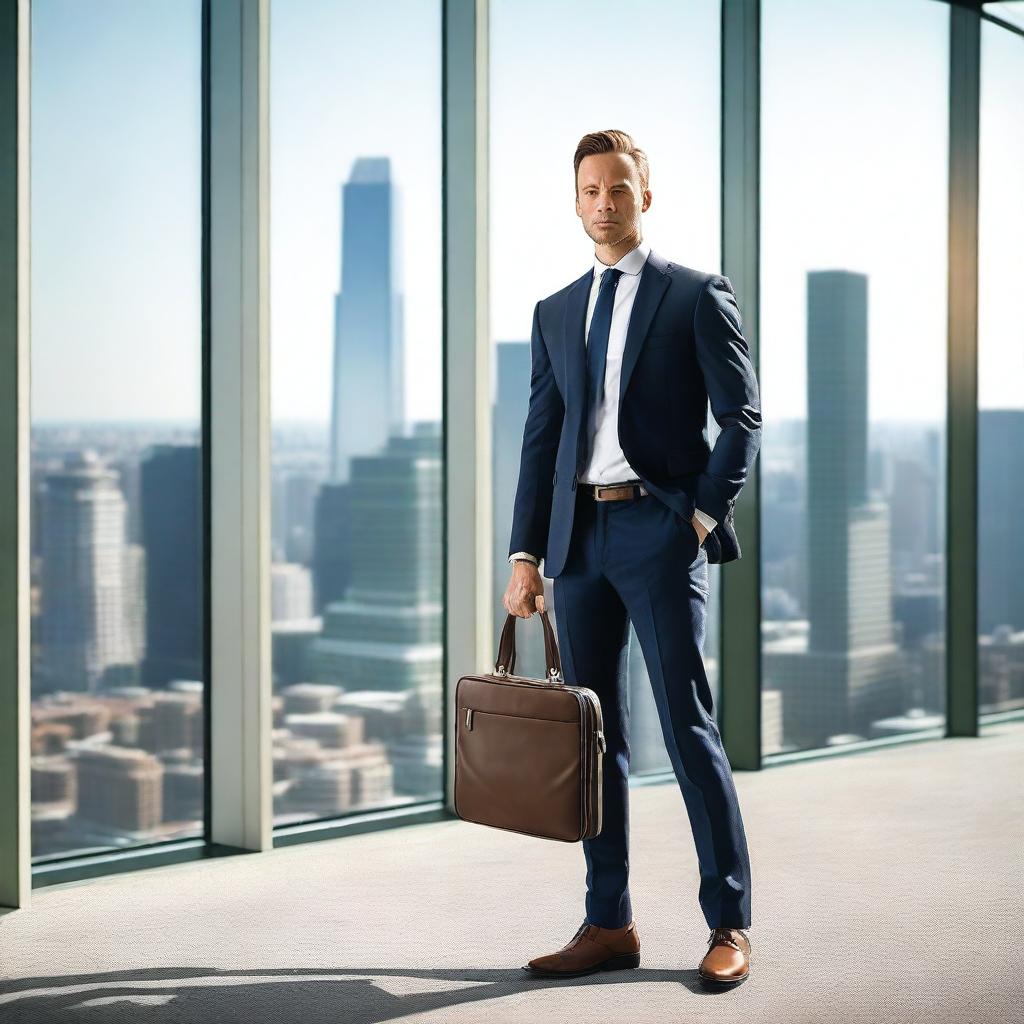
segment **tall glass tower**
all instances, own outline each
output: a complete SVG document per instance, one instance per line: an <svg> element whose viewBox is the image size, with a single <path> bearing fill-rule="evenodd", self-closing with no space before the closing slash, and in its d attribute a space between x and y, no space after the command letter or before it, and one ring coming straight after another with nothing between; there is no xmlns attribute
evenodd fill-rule
<svg viewBox="0 0 1024 1024"><path fill-rule="evenodd" d="M401 250L399 190L391 178L389 157L362 157L355 160L349 180L342 185L341 272L340 290L336 293L331 421L331 481L341 483L348 482L352 457L361 455L374 456L383 452L390 436L405 433L403 299L399 277Z"/></svg>

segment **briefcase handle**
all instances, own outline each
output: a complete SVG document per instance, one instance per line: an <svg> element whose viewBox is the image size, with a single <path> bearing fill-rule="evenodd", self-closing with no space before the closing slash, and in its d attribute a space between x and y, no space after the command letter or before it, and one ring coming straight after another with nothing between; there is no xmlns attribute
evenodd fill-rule
<svg viewBox="0 0 1024 1024"><path fill-rule="evenodd" d="M515 666L516 656L515 631L517 616L508 612L500 637L498 657L495 666L495 673L499 675L513 674ZM556 637L549 620L546 610L539 610L545 638L545 656L548 680L557 683L564 683L560 658Z"/></svg>

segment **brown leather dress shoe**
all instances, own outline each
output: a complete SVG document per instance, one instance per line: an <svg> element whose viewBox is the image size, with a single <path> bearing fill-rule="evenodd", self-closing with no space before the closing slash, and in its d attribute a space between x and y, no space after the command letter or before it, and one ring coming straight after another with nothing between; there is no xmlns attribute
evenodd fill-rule
<svg viewBox="0 0 1024 1024"><path fill-rule="evenodd" d="M594 925L585 920L568 944L558 951L532 959L522 969L533 975L547 977L562 977L577 976L596 972L638 967L640 962L640 943L634 920L620 929L610 929Z"/></svg>
<svg viewBox="0 0 1024 1024"><path fill-rule="evenodd" d="M702 981L713 987L730 986L743 981L748 977L751 946L749 938L745 931L736 928L721 927L712 929L708 941L710 945L698 968L698 974Z"/></svg>

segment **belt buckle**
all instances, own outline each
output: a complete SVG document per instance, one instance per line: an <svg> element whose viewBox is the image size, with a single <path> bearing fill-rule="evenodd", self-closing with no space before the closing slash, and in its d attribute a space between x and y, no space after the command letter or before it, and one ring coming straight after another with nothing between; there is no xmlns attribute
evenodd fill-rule
<svg viewBox="0 0 1024 1024"><path fill-rule="evenodd" d="M649 493L642 483L628 483L619 485L601 485L597 484L593 485L594 489L594 498L598 501L621 500L634 496L634 489L638 487L641 496L645 495ZM627 494L601 495L604 490L616 492L628 492Z"/></svg>

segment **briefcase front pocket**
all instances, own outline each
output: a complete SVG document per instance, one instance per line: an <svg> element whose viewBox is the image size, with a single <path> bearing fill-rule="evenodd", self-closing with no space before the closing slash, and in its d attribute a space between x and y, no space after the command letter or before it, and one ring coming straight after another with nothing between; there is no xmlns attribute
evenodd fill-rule
<svg viewBox="0 0 1024 1024"><path fill-rule="evenodd" d="M582 817L581 760L583 747L579 720L566 721L494 712L466 706L459 708L460 719L457 734L457 773L455 799L459 816L469 821L514 831L527 831L523 823L543 821L546 837L571 842L580 840L579 825Z"/></svg>

